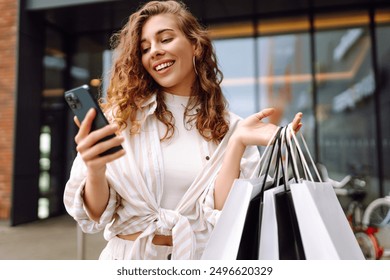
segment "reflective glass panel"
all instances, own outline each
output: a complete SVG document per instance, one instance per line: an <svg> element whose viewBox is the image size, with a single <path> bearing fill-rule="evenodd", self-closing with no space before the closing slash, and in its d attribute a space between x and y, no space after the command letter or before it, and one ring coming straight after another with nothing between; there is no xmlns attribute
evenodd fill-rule
<svg viewBox="0 0 390 280"><path fill-rule="evenodd" d="M320 161L325 164L332 179L340 180L347 175L361 176L366 183L365 189L369 195L376 196L378 191L376 142L374 95L375 82L372 69L371 46L368 26L362 25L361 26L341 28L334 30L322 30L315 33L316 59L317 111L319 150Z"/></svg>
<svg viewBox="0 0 390 280"><path fill-rule="evenodd" d="M254 50L255 46L255 42L253 38L244 38L242 39L234 39L214 40L214 44L220 68L223 73L224 77L222 84L222 90L229 103L229 109L240 116L245 117L250 115L256 112L255 79L255 64L254 60L255 54Z"/></svg>
<svg viewBox="0 0 390 280"><path fill-rule="evenodd" d="M390 193L390 133L388 121L390 120L390 68L389 64L390 58L390 43L388 38L390 38L390 11L380 13L381 17L376 17L382 20L386 14L387 16L387 20L377 27L376 31L377 43L378 70L379 80L378 88L380 101L381 124L382 146L382 165L384 176L384 183L383 181L385 195Z"/></svg>
<svg viewBox="0 0 390 280"><path fill-rule="evenodd" d="M306 33L296 33L294 34L280 35L260 37L257 43L259 58L258 64L259 74L258 81L260 96L259 100L260 108L272 107L277 109L275 114L269 118L271 122L278 125L285 125L291 122L297 112L301 112L304 114L302 132L305 138L308 143L311 154L315 157L314 142L314 125L312 93L312 79L310 61L310 52L309 35Z"/></svg>

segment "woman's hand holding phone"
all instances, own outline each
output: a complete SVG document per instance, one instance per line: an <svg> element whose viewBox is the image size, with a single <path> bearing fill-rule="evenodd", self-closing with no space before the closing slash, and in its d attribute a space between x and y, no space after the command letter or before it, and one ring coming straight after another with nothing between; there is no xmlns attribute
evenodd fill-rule
<svg viewBox="0 0 390 280"><path fill-rule="evenodd" d="M83 195L85 206L88 210L89 215L93 220L98 221L105 210L109 199L109 187L106 175L106 165L124 155L125 151L121 145L124 140L124 137L116 134L118 127L114 124L109 124L93 95L91 93L87 85L82 86L65 92L65 99L75 116L74 120L79 129L75 137L76 148L88 169Z"/></svg>
<svg viewBox="0 0 390 280"><path fill-rule="evenodd" d="M77 145L77 150L88 167L89 171L97 175L104 173L106 164L124 155L124 151L121 144L124 140L122 136L116 135L118 127L108 122L97 101L89 89L88 85L84 85L65 92L64 97L70 108L73 112L75 116L74 120L79 129L79 130L75 138Z"/></svg>
<svg viewBox="0 0 390 280"><path fill-rule="evenodd" d="M90 174L99 175L105 175L106 164L119 158L125 154L125 150L121 149L113 153L103 154L108 150L117 146L120 146L124 139L122 135L116 135L116 136L103 141L102 140L115 133L118 129L117 125L113 124L109 124L99 129L91 131L93 122L96 116L96 110L91 107L81 124L75 116L75 123L79 126L79 130L75 137L75 141L77 145L76 149L80 154L88 169Z"/></svg>

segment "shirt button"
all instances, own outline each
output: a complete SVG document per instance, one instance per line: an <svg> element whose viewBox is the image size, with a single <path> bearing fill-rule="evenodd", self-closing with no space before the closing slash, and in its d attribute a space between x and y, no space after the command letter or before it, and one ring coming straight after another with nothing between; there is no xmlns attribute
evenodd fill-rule
<svg viewBox="0 0 390 280"><path fill-rule="evenodd" d="M171 260L171 254L168 254L167 259L167 260Z"/></svg>
<svg viewBox="0 0 390 280"><path fill-rule="evenodd" d="M211 158L208 156L206 156L205 159L208 160Z"/></svg>

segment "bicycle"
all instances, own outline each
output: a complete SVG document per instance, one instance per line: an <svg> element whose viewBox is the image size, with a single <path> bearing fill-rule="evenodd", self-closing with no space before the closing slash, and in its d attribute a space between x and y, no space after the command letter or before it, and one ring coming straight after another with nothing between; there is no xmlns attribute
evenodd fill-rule
<svg viewBox="0 0 390 280"><path fill-rule="evenodd" d="M364 177L355 174L346 176L340 181L333 180L329 176L326 167L321 164L317 164L318 168L322 174L323 181L331 183L335 191L336 195L349 197L351 200L346 210L346 216L362 251L366 259L381 259L384 253L384 249L380 244L377 235L380 223L374 223L371 218L374 212L377 208L377 205L382 207L383 200L376 202L376 200L369 204L370 209L367 207L368 211L364 210L363 201L367 194L366 189L367 183ZM385 216L381 221L381 223L390 221L390 196L385 205L389 207L386 213L389 217Z"/></svg>
<svg viewBox="0 0 390 280"><path fill-rule="evenodd" d="M365 211L363 216L362 223L363 228L367 229L374 228L378 231L375 232L377 238L381 244L385 244L385 240L389 239L390 233L390 192L387 196L373 200L367 207ZM382 257L390 257L390 244L387 249L383 249Z"/></svg>

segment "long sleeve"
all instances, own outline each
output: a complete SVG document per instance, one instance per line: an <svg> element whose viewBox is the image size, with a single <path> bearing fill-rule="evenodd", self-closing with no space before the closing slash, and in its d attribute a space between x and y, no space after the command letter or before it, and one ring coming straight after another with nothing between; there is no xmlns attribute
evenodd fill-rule
<svg viewBox="0 0 390 280"><path fill-rule="evenodd" d="M83 196L87 172L86 167L79 154L76 156L72 167L70 177L65 187L64 200L65 207L69 214L77 221L84 232L93 233L103 230L107 224L112 221L118 202L118 197L113 187L110 187L110 197L106 208L98 222L91 219L85 207ZM109 186L111 183L109 179Z"/></svg>

